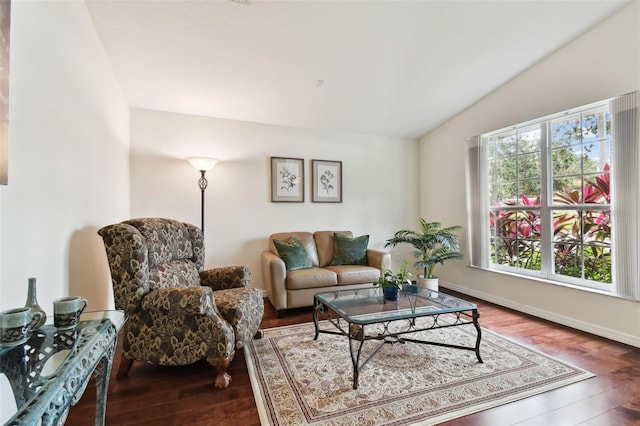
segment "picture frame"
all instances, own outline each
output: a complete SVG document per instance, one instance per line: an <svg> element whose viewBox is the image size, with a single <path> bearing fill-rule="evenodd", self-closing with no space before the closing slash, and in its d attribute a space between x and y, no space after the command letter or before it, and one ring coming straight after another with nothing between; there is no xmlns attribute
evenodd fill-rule
<svg viewBox="0 0 640 426"><path fill-rule="evenodd" d="M325 203L342 203L342 161L322 160L312 160L312 187L311 191L312 195L312 202Z"/></svg>
<svg viewBox="0 0 640 426"><path fill-rule="evenodd" d="M299 158L271 157L271 202L304 202L304 160Z"/></svg>
<svg viewBox="0 0 640 426"><path fill-rule="evenodd" d="M9 66L10 44L10 25L11 1L3 1L0 1L0 47L1 51L0 56L1 65L0 66L0 185L8 185L8 129L9 121L8 117L9 107Z"/></svg>

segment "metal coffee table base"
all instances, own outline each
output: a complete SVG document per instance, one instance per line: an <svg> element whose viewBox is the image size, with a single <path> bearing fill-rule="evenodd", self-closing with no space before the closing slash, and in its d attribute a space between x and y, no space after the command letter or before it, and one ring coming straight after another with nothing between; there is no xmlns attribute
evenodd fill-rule
<svg viewBox="0 0 640 426"><path fill-rule="evenodd" d="M320 333L339 335L348 337L353 370L353 389L358 389L359 374L361 370L367 363L385 344L403 343L408 342L466 350L475 352L478 362L483 363L480 353L481 329L478 321L479 315L477 308L467 311L442 314L424 315L419 318L427 317L432 320L425 325L416 325L416 318L400 319L363 324L351 323L323 304L320 300L316 299L313 316L315 328L314 340L318 339ZM477 333L475 346L471 347L409 338L403 336L410 334L432 329L452 327L473 324ZM363 344L370 340L376 340L381 342L367 358L361 359ZM384 332L368 336L365 332L365 327L371 324L382 325ZM319 314L335 326L336 330L321 330L319 324ZM398 332L393 332L389 330L390 325L401 321L408 324L408 329ZM456 319L451 323L439 324L440 315L450 318L452 314Z"/></svg>

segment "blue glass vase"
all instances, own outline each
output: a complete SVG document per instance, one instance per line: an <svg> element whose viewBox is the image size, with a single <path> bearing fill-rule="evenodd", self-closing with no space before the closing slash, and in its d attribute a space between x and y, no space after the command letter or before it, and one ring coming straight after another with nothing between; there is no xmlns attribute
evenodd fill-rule
<svg viewBox="0 0 640 426"><path fill-rule="evenodd" d="M391 301L397 301L399 297L399 289L396 287L392 286L388 286L383 288L383 295L384 299Z"/></svg>

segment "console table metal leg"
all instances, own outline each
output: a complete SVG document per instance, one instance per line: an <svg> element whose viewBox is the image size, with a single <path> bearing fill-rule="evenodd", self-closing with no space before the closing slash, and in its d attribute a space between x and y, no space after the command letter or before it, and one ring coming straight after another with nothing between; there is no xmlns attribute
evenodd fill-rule
<svg viewBox="0 0 640 426"><path fill-rule="evenodd" d="M95 425L101 426L105 425L106 405L110 373L112 368L113 358L117 343L117 334L110 347L105 352L98 364L94 372L96 384L96 410Z"/></svg>
<svg viewBox="0 0 640 426"><path fill-rule="evenodd" d="M477 358L480 363L484 363L480 355L481 330L478 320L479 318L479 314L477 310L478 309L474 309L472 314L474 327L476 328L477 333L477 337L475 347L475 351Z"/></svg>

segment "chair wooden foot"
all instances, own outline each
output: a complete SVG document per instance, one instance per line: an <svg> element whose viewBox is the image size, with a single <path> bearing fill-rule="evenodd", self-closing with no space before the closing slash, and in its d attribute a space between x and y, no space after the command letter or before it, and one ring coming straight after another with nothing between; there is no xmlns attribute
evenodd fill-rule
<svg viewBox="0 0 640 426"><path fill-rule="evenodd" d="M133 364L134 360L127 357L122 353L117 373L116 374L116 378L119 379L126 377Z"/></svg>
<svg viewBox="0 0 640 426"><path fill-rule="evenodd" d="M254 339L258 339L256 340L262 339L264 335L264 331L262 329L258 329L254 336Z"/></svg>
<svg viewBox="0 0 640 426"><path fill-rule="evenodd" d="M235 353L232 353L229 357L225 358L207 358L208 363L214 367L217 372L217 376L214 383L215 388L220 389L224 389L228 387L231 380L231 376L227 372L228 367L233 359Z"/></svg>

